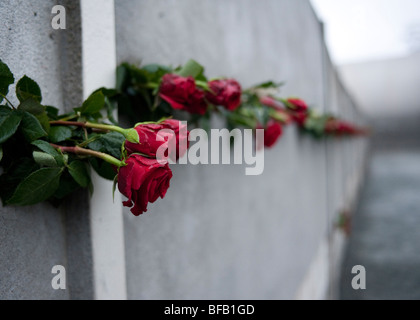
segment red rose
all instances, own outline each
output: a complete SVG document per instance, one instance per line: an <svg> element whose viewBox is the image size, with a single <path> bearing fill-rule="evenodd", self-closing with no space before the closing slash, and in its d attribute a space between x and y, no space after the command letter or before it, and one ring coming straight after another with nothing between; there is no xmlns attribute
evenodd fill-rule
<svg viewBox="0 0 420 320"><path fill-rule="evenodd" d="M264 105L272 108L276 110L284 111L284 105L279 101L271 97L267 96L260 98L260 102Z"/></svg>
<svg viewBox="0 0 420 320"><path fill-rule="evenodd" d="M207 92L206 96L207 100L216 105L220 105L231 111L235 110L240 105L241 101L241 86L236 80L232 79L224 79L220 80L215 80L208 83L211 92Z"/></svg>
<svg viewBox="0 0 420 320"><path fill-rule="evenodd" d="M147 205L156 201L159 197L163 198L170 184L170 180L172 177L172 172L167 164L161 164L155 159L146 158L139 155L133 154L126 159L126 166L120 167L118 174L118 188L120 192L128 198L128 200L123 202L123 205L131 208L131 212L137 216L147 211Z"/></svg>
<svg viewBox="0 0 420 320"><path fill-rule="evenodd" d="M204 115L207 110L207 105L204 99L204 91L196 87L194 77L183 77L173 74L165 74L162 78L162 80L159 91L160 97L171 105L173 109L184 110L193 113Z"/></svg>
<svg viewBox="0 0 420 320"><path fill-rule="evenodd" d="M301 127L303 127L304 126L308 115L306 111L301 111L299 112L292 112L292 117L295 122Z"/></svg>
<svg viewBox="0 0 420 320"><path fill-rule="evenodd" d="M286 125L291 123L292 121L292 117L289 112L289 111L285 109L283 103L271 97L267 96L260 98L260 103L271 108L275 110L275 116L271 116L276 120L280 120Z"/></svg>
<svg viewBox="0 0 420 320"><path fill-rule="evenodd" d="M169 133L162 133L159 131L167 127L161 124L160 124L141 124L135 127L135 129L139 136L140 143L132 143L128 141L125 142L125 146L129 154L134 153L141 153L152 157L156 157L157 150L160 146L164 145L168 148L168 142L171 137Z"/></svg>
<svg viewBox="0 0 420 320"><path fill-rule="evenodd" d="M307 111L308 107L306 103L302 100L297 98L290 98L286 100L294 107L293 110L297 111L295 112Z"/></svg>
<svg viewBox="0 0 420 320"><path fill-rule="evenodd" d="M273 146L275 144L282 134L282 126L277 122L273 120L270 120L267 124L267 126L264 132L264 145L269 148Z"/></svg>
<svg viewBox="0 0 420 320"><path fill-rule="evenodd" d="M339 120L335 119L331 119L329 120L328 120L325 126L325 132L331 134L335 134L339 135L344 134L350 134L348 135L358 134L359 130L354 126L351 124L344 121Z"/></svg>
<svg viewBox="0 0 420 320"><path fill-rule="evenodd" d="M189 146L189 139L188 141L189 132L187 129L187 125L183 124L179 121L174 119L167 119L162 122L161 125L165 127L174 131L176 139L176 159L174 160L172 156L171 159L175 161L179 159L181 157L183 157L187 150Z"/></svg>
<svg viewBox="0 0 420 320"><path fill-rule="evenodd" d="M338 121L337 128L338 133L345 134L349 134L351 135L356 133L357 131L355 127L351 124L344 121Z"/></svg>
<svg viewBox="0 0 420 320"><path fill-rule="evenodd" d="M185 106L184 110L188 111L190 113L203 115L207 112L207 108L208 106L204 98L205 94L203 90L197 89L196 89L190 97L188 102Z"/></svg>

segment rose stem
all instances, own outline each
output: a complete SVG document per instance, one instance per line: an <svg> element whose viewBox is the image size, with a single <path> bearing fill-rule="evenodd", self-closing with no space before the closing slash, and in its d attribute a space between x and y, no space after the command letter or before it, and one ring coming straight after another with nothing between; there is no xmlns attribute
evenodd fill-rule
<svg viewBox="0 0 420 320"><path fill-rule="evenodd" d="M50 121L50 125L55 125L72 126L76 126L86 128L91 128L105 130L114 131L122 133L123 133L127 130L117 126L104 124L100 124L88 122L65 121L59 121L61 120L57 121Z"/></svg>
<svg viewBox="0 0 420 320"><path fill-rule="evenodd" d="M138 133L134 130L136 129L125 129L114 125L102 124L88 122L84 122L66 121L58 120L60 121L49 121L50 125L76 126L86 128L90 128L94 129L114 131L123 134L126 139L130 141L130 142L139 143L138 138L139 138Z"/></svg>
<svg viewBox="0 0 420 320"><path fill-rule="evenodd" d="M50 145L57 149L61 150L62 152L71 153L78 155L80 155L91 156L99 158L109 163L118 167L124 166L126 164L122 161L121 161L114 157L105 153L100 152L88 149L86 149L76 146L61 146L51 143L50 144Z"/></svg>

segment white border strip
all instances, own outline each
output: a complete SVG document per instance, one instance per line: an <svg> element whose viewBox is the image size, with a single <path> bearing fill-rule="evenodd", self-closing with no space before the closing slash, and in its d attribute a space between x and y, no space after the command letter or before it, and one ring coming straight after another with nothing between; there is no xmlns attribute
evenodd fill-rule
<svg viewBox="0 0 420 320"><path fill-rule="evenodd" d="M94 293L95 299L127 299L124 240L122 208L120 195L116 191L114 203L112 197L112 182L104 180L94 173L92 177L95 190L90 202L90 215L93 261ZM88 97L93 91L102 86L111 88L115 86L116 53L114 0L81 0L82 46L83 84L84 98Z"/></svg>

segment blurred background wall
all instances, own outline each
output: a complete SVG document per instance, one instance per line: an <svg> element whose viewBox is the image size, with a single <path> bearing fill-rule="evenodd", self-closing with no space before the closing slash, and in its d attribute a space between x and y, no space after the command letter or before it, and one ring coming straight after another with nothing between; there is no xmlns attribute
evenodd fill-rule
<svg viewBox="0 0 420 320"><path fill-rule="evenodd" d="M420 138L419 124L420 120L420 111L419 107L420 95L419 87L420 79L420 50L406 56L389 59L348 64L342 65L339 70L348 89L368 117L370 122L374 128L374 146L379 148L388 147L411 147L419 144Z"/></svg>
<svg viewBox="0 0 420 320"><path fill-rule="evenodd" d="M213 165L175 165L171 187L164 199L150 206L148 213L136 218L126 209L123 214L124 223L123 230L114 230L110 237L122 234L125 247L126 294L129 299L323 299L337 296L335 287L345 236L335 226L340 212L353 208L363 176L367 142L364 138L316 140L301 134L294 126L285 128L284 136L274 148L265 152L265 170L261 176L245 176L245 166ZM203 64L209 77L224 75L235 78L245 87L267 80L286 81L281 94L299 96L321 111L331 111L347 120L364 125L364 118L343 84L329 58L323 39L323 28L307 0L282 0L246 1L224 0L159 0L115 0L116 62L182 64L192 57ZM95 253L101 242L97 238L92 249L91 224L96 222L90 218L88 199L84 193L70 200L66 206L54 208L47 204L28 208L2 208L0 218L0 299L49 298L77 299L103 297L98 290L113 291L95 283ZM64 110L79 103L83 97L81 61L86 54L81 47L79 1L59 2L68 8L67 30L52 31L50 11L55 1L10 1L1 1L0 58L7 63L16 75L27 74L38 81L45 92L44 103L60 106ZM68 291L56 291L51 288L51 267L60 263L67 268ZM109 17L100 16L100 10L95 19L106 22ZM104 265L111 272L114 265ZM74 89L64 86L70 81Z"/></svg>

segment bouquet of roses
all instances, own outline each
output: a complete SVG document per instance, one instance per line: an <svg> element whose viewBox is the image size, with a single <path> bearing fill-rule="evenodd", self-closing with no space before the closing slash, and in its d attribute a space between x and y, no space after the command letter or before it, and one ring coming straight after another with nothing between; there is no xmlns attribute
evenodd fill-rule
<svg viewBox="0 0 420 320"><path fill-rule="evenodd" d="M147 211L147 204L165 196L173 173L168 164L168 157L175 161L186 152L188 133L185 125L174 119L162 119L156 122L138 123L133 128L125 129L117 125L112 115L114 106L108 97L112 90L102 89L97 90L79 107L66 114L59 114L58 108L42 105L41 90L35 81L25 76L16 83L17 107L8 99L9 87L15 80L7 65L0 61L0 112L0 158L3 171L0 177L0 196L4 205L30 205L47 200L55 204L79 188L88 188L93 191L90 176L91 167L104 178L114 180L120 192L128 198L124 205L132 207L131 210L136 216ZM158 148L167 152L167 157L157 158ZM169 145L176 145L169 153Z"/></svg>
<svg viewBox="0 0 420 320"><path fill-rule="evenodd" d="M184 156L189 146L189 133L186 124L173 118L183 118L200 127L209 129L212 114L217 113L225 119L227 128L264 129L264 146L273 147L282 134L284 125L295 123L303 131L318 137L326 135L351 135L366 134L366 130L327 114L319 114L299 98L280 98L276 95L281 84L269 81L244 90L237 80L229 78L206 79L203 66L190 59L185 65L175 68L154 64L139 67L124 63L117 68L117 83L115 89L99 88L82 105L65 114L59 114L58 108L43 105L41 90L35 81L25 76L16 83L17 107L8 98L10 85L14 84L15 80L7 65L0 60L0 164L3 170L0 179L0 196L4 205L30 205L47 200L55 204L79 188L93 188L90 178L91 168L104 178L114 180L114 191L117 185L120 192L129 199L122 204L131 208L132 214L139 215L146 211L148 203L164 197L168 189L172 175L169 165ZM129 129L120 127L113 116L117 109L121 118L130 121Z"/></svg>

